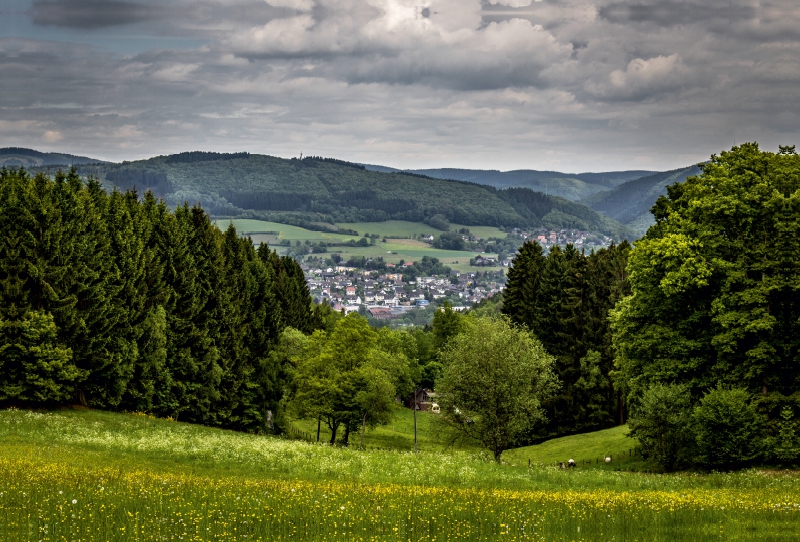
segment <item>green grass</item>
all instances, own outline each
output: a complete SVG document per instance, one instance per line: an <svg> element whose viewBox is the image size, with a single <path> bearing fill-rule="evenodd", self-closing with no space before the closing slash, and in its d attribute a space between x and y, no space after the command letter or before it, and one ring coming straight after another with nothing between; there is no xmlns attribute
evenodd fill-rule
<svg viewBox="0 0 800 542"><path fill-rule="evenodd" d="M416 455L405 450L358 450L264 436L242 434L147 417L82 410L39 412L0 410L0 540L281 540L483 540L500 538L518 540L796 540L800 533L800 492L797 473L747 471L730 474L692 475L655 475L587 469L564 470L538 466L531 468L496 463L473 451L434 452L429 446ZM408 420L403 417L395 431L405 432Z"/></svg>
<svg viewBox="0 0 800 542"><path fill-rule="evenodd" d="M366 430L364 440L364 448L368 450L375 449L410 451L414 449L414 421L413 410L406 408L398 407L390 424ZM436 428L433 423L434 419L437 415L422 411L417 413L417 440L418 450L429 452L443 451L446 447L437 436ZM302 437L307 440L316 441L317 420L293 420L292 425L297 429L303 432ZM320 427L320 442L329 442L331 433L323 422ZM351 446L360 446L360 433L350 435ZM336 438L341 439L343 432L339 431Z"/></svg>
<svg viewBox="0 0 800 542"><path fill-rule="evenodd" d="M399 237L410 237L415 234L424 233L434 233L438 231L422 223L417 223L402 221L392 221L372 223L356 223L338 224L344 228L352 228L359 232L360 236L350 236L333 233L321 232L279 223L248 219L218 220L217 225L224 230L231 221L239 233L249 235L255 243L265 242L280 252L284 250L279 244L281 240L319 242L344 243L350 240L358 240L365 233L375 233L381 235L393 235ZM387 239L386 243L379 241L374 246L362 247L331 247L328 251L340 253L345 261L351 257L362 256L369 258L382 257L386 262L397 263L401 261L418 261L424 256L437 258L444 264L461 272L491 269L498 269L469 266L469 260L477 255L473 252L441 250L424 244L410 245L402 240ZM491 227L479 226L469 228L472 233L483 237L506 236L501 230ZM453 229L463 226L453 225ZM262 232L277 232L268 234ZM494 253L486 256L496 256Z"/></svg>
<svg viewBox="0 0 800 542"><path fill-rule="evenodd" d="M381 236L412 237L416 235L431 235L438 236L443 232L424 223L395 220L381 222L347 223L337 223L338 227L352 229L358 231L362 237L364 233L377 234ZM455 224L451 224L450 231L457 231L462 228L470 229L470 234L484 238L494 237L505 238L507 234L498 228L489 226L467 226Z"/></svg>
<svg viewBox="0 0 800 542"><path fill-rule="evenodd" d="M629 466L633 450L639 445L635 439L625 436L628 431L627 426L619 426L610 429L552 439L541 444L514 449L506 452L505 457L508 461L516 463L525 463L530 459L532 463L543 464L552 464L556 462L567 462L571 457L580 465L589 467L616 468ZM606 457L612 457L612 464L607 464L602 460Z"/></svg>

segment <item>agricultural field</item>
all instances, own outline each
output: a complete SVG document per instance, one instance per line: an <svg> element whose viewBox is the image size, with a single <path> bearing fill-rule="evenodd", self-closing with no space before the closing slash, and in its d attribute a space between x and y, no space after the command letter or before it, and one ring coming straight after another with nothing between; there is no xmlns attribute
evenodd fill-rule
<svg viewBox="0 0 800 542"><path fill-rule="evenodd" d="M344 243L351 240L359 240L364 233L377 234L381 236L411 236L422 233L435 234L439 231L425 224L402 221L392 221L373 223L356 223L338 224L343 228L351 228L359 232L360 236L353 236L310 230L304 228L278 223L247 219L217 220L217 226L224 230L229 223L233 223L239 233L250 236L255 243L265 242L280 252L284 250L278 244L283 240L318 243L322 241L334 243ZM386 244L379 240L374 246L360 247L331 247L328 251L340 253L345 261L354 255L375 258L382 257L386 262L412 261L419 260L424 256L438 258L443 264L460 271L486 270L491 268L473 267L469 265L469 260L477 255L469 251L455 251L436 249L425 243L411 239L387 239ZM485 237L504 237L505 233L495 227L468 227L472 233ZM463 226L451 225L456 229ZM486 256L496 256L494 253Z"/></svg>
<svg viewBox="0 0 800 542"><path fill-rule="evenodd" d="M424 223L395 220L380 222L350 223L338 223L337 226L358 231L362 236L364 233L377 234L381 236L412 237L415 235L437 235L443 232ZM455 224L451 224L450 231L457 231L462 228L466 228L470 230L470 234L484 238L494 237L505 238L507 234L498 228L489 226L467 226Z"/></svg>
<svg viewBox="0 0 800 542"><path fill-rule="evenodd" d="M273 437L242 434L147 417L82 410L36 412L11 409L0 412L0 539L17 541L172 540L575 540L677 541L746 540L789 541L800 537L800 491L797 473L748 471L732 474L688 475L654 475L579 468L570 470L497 464L475 451L423 452L416 454L400 450L357 450Z"/></svg>

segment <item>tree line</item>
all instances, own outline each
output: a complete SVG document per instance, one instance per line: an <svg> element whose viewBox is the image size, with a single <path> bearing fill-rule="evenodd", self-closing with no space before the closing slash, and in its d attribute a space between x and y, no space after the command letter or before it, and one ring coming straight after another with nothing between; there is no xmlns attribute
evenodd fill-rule
<svg viewBox="0 0 800 542"><path fill-rule="evenodd" d="M172 210L148 192L142 197L134 191L107 193L94 178L84 183L74 170L50 177L2 169L0 179L0 404L20 406L82 404L95 408L148 412L185 421L248 431L269 431L283 393L281 364L274 354L274 343L287 326L308 333L326 325L326 306L312 306L302 270L292 259L280 257L265 245L256 249L248 239L242 239L231 225L223 234L200 207L184 205Z"/></svg>

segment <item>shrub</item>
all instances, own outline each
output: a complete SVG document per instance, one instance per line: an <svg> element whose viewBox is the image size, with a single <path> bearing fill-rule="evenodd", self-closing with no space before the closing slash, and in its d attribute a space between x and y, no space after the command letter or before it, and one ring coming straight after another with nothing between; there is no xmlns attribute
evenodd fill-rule
<svg viewBox="0 0 800 542"><path fill-rule="evenodd" d="M763 420L751 403L749 393L741 389L728 389L719 388L709 391L694 409L692 422L696 445L695 465L702 468L717 469L727 469L741 466L758 458L762 455L764 445L763 432Z"/></svg>
<svg viewBox="0 0 800 542"><path fill-rule="evenodd" d="M689 464L692 441L690 427L691 412L690 407L690 395L684 386L658 384L646 390L638 404L632 409L629 421L630 436L637 438L640 443L643 457L662 470L671 471Z"/></svg>

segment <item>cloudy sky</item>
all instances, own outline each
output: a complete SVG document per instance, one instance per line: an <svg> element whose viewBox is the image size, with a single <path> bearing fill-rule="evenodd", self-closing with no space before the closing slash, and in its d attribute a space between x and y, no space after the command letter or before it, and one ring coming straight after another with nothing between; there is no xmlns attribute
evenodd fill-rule
<svg viewBox="0 0 800 542"><path fill-rule="evenodd" d="M736 142L757 141L766 149L797 142L800 93L800 7L794 0L236 0L1 0L0 15L0 146L22 146L116 160L133 159L188 150L245 151L289 157L303 153L399 167L465 167L508 170L522 168L586 171L675 168L698 162Z"/></svg>

